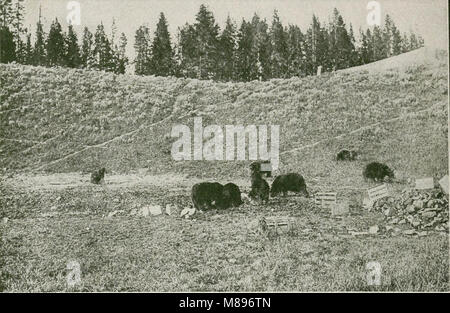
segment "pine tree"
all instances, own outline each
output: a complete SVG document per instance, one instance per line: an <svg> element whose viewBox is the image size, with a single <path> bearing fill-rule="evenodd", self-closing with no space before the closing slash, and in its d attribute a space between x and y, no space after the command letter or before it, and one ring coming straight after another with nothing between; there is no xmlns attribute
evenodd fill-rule
<svg viewBox="0 0 450 313"><path fill-rule="evenodd" d="M419 47L419 43L417 39L417 36L412 32L410 32L409 45L409 51L411 51L417 49Z"/></svg>
<svg viewBox="0 0 450 313"><path fill-rule="evenodd" d="M392 31L392 49L393 55L398 55L402 53L402 46L403 48L402 38L400 32L396 26L394 24Z"/></svg>
<svg viewBox="0 0 450 313"><path fill-rule="evenodd" d="M8 27L12 24L14 20L14 12L12 0L1 0L0 3L0 26L4 27ZM11 32L12 31L8 28L9 32Z"/></svg>
<svg viewBox="0 0 450 313"><path fill-rule="evenodd" d="M116 23L115 18L113 18L111 28L111 36L110 43L111 47L115 47L116 45L116 41L117 27Z"/></svg>
<svg viewBox="0 0 450 313"><path fill-rule="evenodd" d="M36 32L36 37L33 52L33 65L41 66L45 66L47 63L46 55L45 42L45 34L43 28L43 26L41 20L41 8L39 11L39 19L37 23Z"/></svg>
<svg viewBox="0 0 450 313"><path fill-rule="evenodd" d="M236 76L237 80L244 81L248 81L252 80L251 74L252 72L252 68L257 65L253 58L252 52L253 42L253 28L251 23L247 22L243 19L238 34L238 42L236 54L237 58Z"/></svg>
<svg viewBox="0 0 450 313"><path fill-rule="evenodd" d="M121 33L121 36L120 36L117 44L116 41L117 27L116 22L114 17L113 19L111 29L111 36L109 42L110 42L111 56L111 65L109 70L117 74L124 74L128 63L128 59L125 52L126 51L127 39L124 33Z"/></svg>
<svg viewBox="0 0 450 313"><path fill-rule="evenodd" d="M407 34L405 33L403 33L402 40L402 53L408 52L410 47L409 40L409 38Z"/></svg>
<svg viewBox="0 0 450 313"><path fill-rule="evenodd" d="M7 63L12 62L16 60L16 49L14 41L14 36L12 32L10 31L8 27L4 26L0 26L0 62L3 63Z"/></svg>
<svg viewBox="0 0 450 313"><path fill-rule="evenodd" d="M351 52L350 53L350 61L349 65L351 66L355 66L360 65L359 61L358 54L356 46L356 40L355 38L352 24L350 23L348 35L349 35Z"/></svg>
<svg viewBox="0 0 450 313"><path fill-rule="evenodd" d="M26 45L25 44L24 59L24 64L30 65L33 64L33 47L31 41L31 35L28 31L28 29L25 29Z"/></svg>
<svg viewBox="0 0 450 313"><path fill-rule="evenodd" d="M81 61L80 50L78 43L78 38L76 33L74 30L72 25L68 25L68 33L66 39L66 46L67 48L65 58L65 62L67 66L73 68L77 68L81 65Z"/></svg>
<svg viewBox="0 0 450 313"><path fill-rule="evenodd" d="M220 54L218 70L219 68L219 79L224 81L235 80L236 57L236 43L237 39L236 34L236 28L229 15L226 21L225 27L219 39L219 45L220 47L219 52Z"/></svg>
<svg viewBox="0 0 450 313"><path fill-rule="evenodd" d="M251 28L253 35L251 55L252 64L251 71L250 75L251 79L267 80L273 77L272 72L272 64L271 60L272 54L272 44L270 34L269 26L266 19L262 19L255 13L251 22Z"/></svg>
<svg viewBox="0 0 450 313"><path fill-rule="evenodd" d="M174 74L174 54L172 48L170 36L168 29L167 21L163 13L161 12L158 24L156 29L151 47L151 54L152 58L151 63L151 74L159 76L168 76Z"/></svg>
<svg viewBox="0 0 450 313"><path fill-rule="evenodd" d="M119 74L124 74L126 70L126 67L129 61L128 57L126 55L126 51L127 41L126 34L122 33L119 39L118 54L118 56L115 73Z"/></svg>
<svg viewBox="0 0 450 313"><path fill-rule="evenodd" d="M321 26L319 19L314 15L309 29L307 30L305 43L306 55L305 66L306 72L310 75L315 75L319 66L322 66L323 70L325 71L330 69L329 44L329 35L325 28Z"/></svg>
<svg viewBox="0 0 450 313"><path fill-rule="evenodd" d="M81 50L81 63L82 67L87 68L93 68L95 64L95 62L93 52L93 35L89 30L87 27L85 27L83 33L82 45Z"/></svg>
<svg viewBox="0 0 450 313"><path fill-rule="evenodd" d="M216 77L217 69L218 51L219 41L218 43L219 28L216 23L212 12L208 10L206 6L202 4L196 16L196 21L194 25L197 46L196 48L196 52L198 68L197 78L202 79L211 79Z"/></svg>
<svg viewBox="0 0 450 313"><path fill-rule="evenodd" d="M23 20L24 16L23 15L24 6L23 5L23 0L17 0L13 7L13 16L12 31L14 35L14 39L16 47L16 58L19 63L24 63L25 55L25 45L22 39L23 33L24 35Z"/></svg>
<svg viewBox="0 0 450 313"><path fill-rule="evenodd" d="M136 32L135 37L135 42L134 46L136 55L134 63L135 63L135 74L140 75L149 75L150 73L151 54L150 33L148 26L140 26Z"/></svg>
<svg viewBox="0 0 450 313"><path fill-rule="evenodd" d="M288 37L288 53L289 51L287 66L287 77L299 76L303 76L304 70L303 57L304 37L299 27L295 25L289 25L287 37Z"/></svg>
<svg viewBox="0 0 450 313"><path fill-rule="evenodd" d="M287 72L288 49L287 42L287 36L285 32L277 12L275 9L273 16L272 24L270 30L271 52L270 60L271 64L271 77L276 78L284 78Z"/></svg>
<svg viewBox="0 0 450 313"><path fill-rule="evenodd" d="M368 28L365 34L360 28L361 45L358 50L359 62L361 64L366 64L371 63L373 58L372 53L373 47L372 49L371 43L372 39L371 38L371 33L369 29Z"/></svg>
<svg viewBox="0 0 450 313"><path fill-rule="evenodd" d="M14 31L11 27L14 21L14 11L13 4L11 0L1 0L0 3L0 63L8 63L14 61L16 61L17 57L16 52L16 39L14 35Z"/></svg>
<svg viewBox="0 0 450 313"><path fill-rule="evenodd" d="M373 28L372 35L372 40L371 44L372 48L372 61L377 61L382 59L386 57L385 56L386 47L383 40L383 35L382 31L379 26L375 25Z"/></svg>
<svg viewBox="0 0 450 313"><path fill-rule="evenodd" d="M386 14L384 27L382 31L383 50L382 57L382 58L386 58L392 56L393 54L393 26L394 28L393 22L389 15L390 14Z"/></svg>
<svg viewBox="0 0 450 313"><path fill-rule="evenodd" d="M103 23L97 26L96 32L94 36L94 43L93 54L95 62L95 68L99 70L110 71L114 71L114 67L113 52L109 41L106 35Z"/></svg>
<svg viewBox="0 0 450 313"><path fill-rule="evenodd" d="M47 62L49 66L64 66L65 64L66 49L65 46L65 40L64 36L62 32L62 28L57 18L55 21L51 25L46 44Z"/></svg>
<svg viewBox="0 0 450 313"><path fill-rule="evenodd" d="M186 23L183 27L178 29L178 41L177 52L176 57L178 62L178 66L179 76L184 77L188 77L193 78L197 77L198 72L197 57L197 39L195 31L194 26Z"/></svg>
<svg viewBox="0 0 450 313"><path fill-rule="evenodd" d="M351 37L347 31L344 21L338 10L335 8L333 11L333 16L329 32L329 40L330 44L329 47L331 63L333 70L342 69L351 66L353 57L354 45Z"/></svg>
<svg viewBox="0 0 450 313"><path fill-rule="evenodd" d="M425 43L424 42L423 36L422 38L419 34L418 36L418 47L423 47Z"/></svg>

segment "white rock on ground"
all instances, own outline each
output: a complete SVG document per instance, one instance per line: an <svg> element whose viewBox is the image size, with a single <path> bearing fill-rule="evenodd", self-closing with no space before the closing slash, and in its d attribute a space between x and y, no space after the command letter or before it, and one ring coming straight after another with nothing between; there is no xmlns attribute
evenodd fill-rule
<svg viewBox="0 0 450 313"><path fill-rule="evenodd" d="M187 208L189 207L185 208L181 211L180 215L181 217L185 216L183 217L188 218L191 216L195 213L195 208Z"/></svg>
<svg viewBox="0 0 450 313"><path fill-rule="evenodd" d="M157 205L152 205L148 207L149 210L152 215L158 215L162 214L162 210L161 206Z"/></svg>
<svg viewBox="0 0 450 313"><path fill-rule="evenodd" d="M141 214L143 217L147 217L149 214L149 208L147 207L143 207L141 210Z"/></svg>
<svg viewBox="0 0 450 313"><path fill-rule="evenodd" d="M167 204L165 209L165 213L168 215L171 215L172 210L171 209L171 205L169 204Z"/></svg>

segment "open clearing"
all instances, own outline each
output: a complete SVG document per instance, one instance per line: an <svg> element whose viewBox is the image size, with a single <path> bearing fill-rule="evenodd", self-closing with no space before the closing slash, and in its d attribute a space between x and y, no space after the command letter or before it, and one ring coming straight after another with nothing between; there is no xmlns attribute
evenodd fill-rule
<svg viewBox="0 0 450 313"><path fill-rule="evenodd" d="M101 186L87 184L87 176L72 174L58 176L65 187L54 185L49 177L35 177L7 180L3 201L13 210L4 214L11 217L6 224L1 223L2 241L2 288L7 291L257 291L418 290L448 291L448 233L435 231L425 237L384 234L352 236L351 232L367 231L369 227L382 221L383 215L358 208L356 197L349 216L335 218L326 210L315 208L313 200L294 196L272 199L268 206L246 204L236 209L198 214L192 219L179 218L179 210L169 215L143 217L131 215L133 210L149 204L175 204L180 208L189 204L189 180L178 179L175 189L167 187L175 181L163 183L163 177L147 176L144 185L128 185L136 176L111 177L111 182ZM294 229L286 234L263 236L258 231L258 219L263 216L289 216L295 219ZM381 286L368 286L366 265L372 261L379 262L382 268ZM72 288L67 286L68 264L72 261L79 262L81 271L81 283ZM45 182L46 188L33 189L35 180ZM117 215L108 217L115 210Z"/></svg>

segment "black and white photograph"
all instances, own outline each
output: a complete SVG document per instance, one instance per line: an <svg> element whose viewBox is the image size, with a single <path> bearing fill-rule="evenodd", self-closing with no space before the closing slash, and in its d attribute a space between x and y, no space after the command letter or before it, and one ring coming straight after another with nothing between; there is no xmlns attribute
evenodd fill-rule
<svg viewBox="0 0 450 313"><path fill-rule="evenodd" d="M187 293L171 304L178 309L273 308L276 304L270 295L280 293L449 293L449 45L448 2L444 0L57 0L0 0L0 293ZM201 295L222 293L235 295L214 303Z"/></svg>

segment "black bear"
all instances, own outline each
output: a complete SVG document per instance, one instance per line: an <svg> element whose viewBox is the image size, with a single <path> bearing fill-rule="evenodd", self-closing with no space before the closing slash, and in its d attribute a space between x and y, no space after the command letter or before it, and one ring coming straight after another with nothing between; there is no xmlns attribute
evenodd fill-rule
<svg viewBox="0 0 450 313"><path fill-rule="evenodd" d="M243 202L241 198L241 193L239 187L233 183L229 183L223 186L223 204L224 208L235 207L237 207L244 203Z"/></svg>
<svg viewBox="0 0 450 313"><path fill-rule="evenodd" d="M363 176L367 179L371 179L375 181L382 181L386 179L386 177L390 180L395 177L394 176L394 172L386 165L382 163L377 162L373 162L368 164L365 168L363 172Z"/></svg>
<svg viewBox="0 0 450 313"><path fill-rule="evenodd" d="M249 194L249 197L254 200L259 200L264 202L268 202L269 196L270 188L267 182L262 178L261 173L261 163L257 162L253 162L250 166L251 176L251 190Z"/></svg>
<svg viewBox="0 0 450 313"><path fill-rule="evenodd" d="M215 182L203 182L195 184L192 188L191 196L194 207L199 210L220 209L225 208L223 196L223 185L219 183Z"/></svg>
<svg viewBox="0 0 450 313"><path fill-rule="evenodd" d="M98 184L99 184L104 180L105 172L106 174L106 169L104 168L99 169L101 170L95 171L91 174L91 183Z"/></svg>
<svg viewBox="0 0 450 313"><path fill-rule="evenodd" d="M339 161L352 161L356 160L358 154L357 153L357 152L350 150L344 150L346 149L339 151L336 157L336 160Z"/></svg>
<svg viewBox="0 0 450 313"><path fill-rule="evenodd" d="M298 192L306 197L310 196L309 195L306 189L306 185L304 179L300 174L294 173L290 173L282 175L276 177L271 186L270 195L274 197L281 193L285 196L288 191Z"/></svg>

